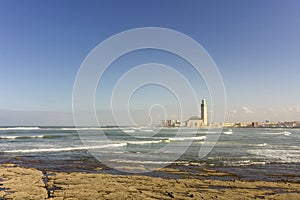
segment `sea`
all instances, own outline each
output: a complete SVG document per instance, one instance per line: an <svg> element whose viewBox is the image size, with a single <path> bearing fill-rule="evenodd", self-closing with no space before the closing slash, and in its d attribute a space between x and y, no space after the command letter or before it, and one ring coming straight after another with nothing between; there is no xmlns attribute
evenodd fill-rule
<svg viewBox="0 0 300 200"><path fill-rule="evenodd" d="M46 171L62 171L71 172L75 171L119 174L142 173L152 176L174 176L155 169L166 167L179 169L194 175L200 169L211 169L229 173L232 177L212 177L218 179L232 179L300 182L300 128L241 128L223 129L212 149L206 156L199 158L199 152L202 145L204 145L211 131L206 129L192 129L184 128L179 135L177 128L140 127L41 127L0 127L0 163L13 163L21 166L37 168Z"/></svg>

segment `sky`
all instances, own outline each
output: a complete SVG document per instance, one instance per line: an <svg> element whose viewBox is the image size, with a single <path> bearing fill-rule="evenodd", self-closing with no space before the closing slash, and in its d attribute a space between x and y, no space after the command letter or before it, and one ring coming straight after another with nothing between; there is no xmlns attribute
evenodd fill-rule
<svg viewBox="0 0 300 200"><path fill-rule="evenodd" d="M130 29L144 27L162 27L178 31L185 34L201 44L216 64L223 80L226 92L226 121L258 121L269 120L273 121L300 120L300 94L299 90L300 80L300 0L256 0L240 1L236 0L220 1L173 1L169 0L137 1L111 1L47 0L43 1L31 0L26 1L0 0L0 125L73 125L72 98L73 87L79 68L86 57L99 43L116 34ZM109 98L116 81L132 66L149 62L156 62L171 65L185 75L188 80L199 87L196 92L197 97L209 99L209 94L201 77L196 77L188 64L169 53L146 50L121 58L112 64L97 90L97 112L106 124L114 124L109 114ZM178 118L176 99L167 89L150 86L136 91L130 104L135 119L141 119L141 124L147 124L150 118L144 111L155 104L164 104L168 112L168 117ZM162 108L158 106L151 110L156 117L153 123L161 117ZM198 110L192 106L188 114L197 116ZM120 107L117 111L121 117L123 111Z"/></svg>

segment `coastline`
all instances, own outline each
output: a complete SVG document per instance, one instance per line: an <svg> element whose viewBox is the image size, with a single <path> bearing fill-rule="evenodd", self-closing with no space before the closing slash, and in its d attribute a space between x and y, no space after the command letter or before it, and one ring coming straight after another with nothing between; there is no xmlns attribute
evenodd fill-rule
<svg viewBox="0 0 300 200"><path fill-rule="evenodd" d="M142 162L152 161L143 156L143 150L153 151L169 144L163 141L167 139L177 146L184 144L188 137L182 137L178 140L170 141L176 132L171 129L166 130L150 140L143 137L134 140L130 138L120 130L112 129L107 129L105 134L115 140L127 145L118 149L114 147L106 147L101 150L109 159L121 157L112 160L116 165L112 168L105 165L88 151L84 149L77 132L74 128L58 127L54 128L48 127L19 127L12 131L11 128L3 128L1 133L0 176L0 199L256 199L300 199L299 146L300 128L287 131L281 129L274 131L270 129L233 129L232 134L222 134L217 144L208 157L199 161L198 154L205 132L197 132L198 139L193 142L180 158L166 167L161 169L142 174L129 174L123 171L143 169L148 169ZM141 129L127 128L128 131L143 136L148 136L150 129ZM157 156L156 154L148 154L160 160L166 160L169 152L165 151ZM98 140L95 136L99 130L84 130L94 141ZM133 153L136 159L123 160L123 152ZM133 166L134 160L138 161ZM154 161L153 166L157 165Z"/></svg>
<svg viewBox="0 0 300 200"><path fill-rule="evenodd" d="M43 171L33 168L20 167L14 164L2 164L0 167L0 198L7 199L83 199L237 199L241 198L246 199L262 198L267 199L300 199L300 184L283 181L272 182L262 181L230 180L216 180L209 177L215 176L231 176L231 174L210 170L203 169L196 176L179 169L171 168L164 168L159 171L175 174L179 174L184 175L180 178L166 178L141 175L117 175L101 173L101 169L97 173L75 172L63 172Z"/></svg>

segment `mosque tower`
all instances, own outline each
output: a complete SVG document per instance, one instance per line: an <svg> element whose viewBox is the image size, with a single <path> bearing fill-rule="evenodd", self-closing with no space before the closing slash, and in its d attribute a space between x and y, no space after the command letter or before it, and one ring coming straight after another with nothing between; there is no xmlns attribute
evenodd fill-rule
<svg viewBox="0 0 300 200"><path fill-rule="evenodd" d="M207 126L208 122L207 124L207 107L206 100L204 99L202 99L201 108L201 118L203 122L203 125Z"/></svg>

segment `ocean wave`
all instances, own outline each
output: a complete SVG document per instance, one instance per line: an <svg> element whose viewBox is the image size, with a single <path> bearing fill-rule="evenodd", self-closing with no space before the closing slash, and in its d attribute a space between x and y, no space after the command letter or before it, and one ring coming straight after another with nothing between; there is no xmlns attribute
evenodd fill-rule
<svg viewBox="0 0 300 200"><path fill-rule="evenodd" d="M299 163L300 161L300 150L293 150L273 149L258 149L254 150L250 150L247 152L255 155L262 156L266 159L266 160L270 162L285 163Z"/></svg>
<svg viewBox="0 0 300 200"><path fill-rule="evenodd" d="M0 130L38 130L41 128L37 127L4 127L6 128L1 127Z"/></svg>
<svg viewBox="0 0 300 200"><path fill-rule="evenodd" d="M88 148L84 147L71 147L67 148L50 148L42 149L36 148L38 149L25 149L13 150L9 150L3 152L5 153L31 153L48 152L53 152L68 151L81 150L85 150Z"/></svg>
<svg viewBox="0 0 300 200"><path fill-rule="evenodd" d="M41 148L33 149L28 149L10 150L4 151L4 153L35 153L50 152L54 152L71 151L81 150L98 149L106 148L119 147L125 146L128 144L126 143L119 143L117 144L107 144L99 146L95 146L85 147L86 146L75 147L57 148L51 148L39 149Z"/></svg>
<svg viewBox="0 0 300 200"><path fill-rule="evenodd" d="M151 129L145 129L140 131L144 132L153 132L153 130Z"/></svg>
<svg viewBox="0 0 300 200"><path fill-rule="evenodd" d="M52 129L56 130L71 131L83 131L87 130L85 131L92 130L90 131L105 130L120 130L120 128L116 127L63 127L59 128L47 128L51 130Z"/></svg>
<svg viewBox="0 0 300 200"><path fill-rule="evenodd" d="M169 161L153 160L140 160L136 159L138 160L122 159L112 159L108 161L111 162L121 163L134 164L154 164L152 165L158 164L156 165L163 164L190 164L190 162L184 161Z"/></svg>
<svg viewBox="0 0 300 200"><path fill-rule="evenodd" d="M50 139L61 138L73 136L75 135L34 135L30 136L24 135L8 135L10 136L4 135L6 136L0 136L0 139L30 139L37 138L41 139L39 138Z"/></svg>
<svg viewBox="0 0 300 200"><path fill-rule="evenodd" d="M225 134L229 135L234 133L233 132L232 130L227 130L229 131L224 131L221 133Z"/></svg>
<svg viewBox="0 0 300 200"><path fill-rule="evenodd" d="M171 164L174 162L170 161L151 161L147 160L149 161L145 160L135 160L119 159L113 159L108 161L113 162L120 163L135 164Z"/></svg>
<svg viewBox="0 0 300 200"><path fill-rule="evenodd" d="M246 160L241 160L239 161L223 161L224 165L227 166L242 166L257 165L264 165L268 162L264 161L260 161Z"/></svg>
<svg viewBox="0 0 300 200"><path fill-rule="evenodd" d="M293 133L287 131L284 131L280 132L266 132L262 134L273 135L282 135L289 136Z"/></svg>
<svg viewBox="0 0 300 200"><path fill-rule="evenodd" d="M85 130L103 130L103 128L90 127L86 127L78 128L72 127L74 128L59 128L58 130L68 131L72 131Z"/></svg>
<svg viewBox="0 0 300 200"><path fill-rule="evenodd" d="M134 130L122 130L123 132L128 133L134 133L136 131Z"/></svg>
<svg viewBox="0 0 300 200"><path fill-rule="evenodd" d="M141 145L146 144L159 143L163 141L161 140L158 140L154 141L130 141L126 143L131 144L136 144Z"/></svg>
<svg viewBox="0 0 300 200"><path fill-rule="evenodd" d="M0 139L23 139L38 138L42 138L46 136L43 135L36 135L32 136L0 136Z"/></svg>
<svg viewBox="0 0 300 200"><path fill-rule="evenodd" d="M52 130L58 130L69 131L73 131L96 130L116 130L130 133L133 132L137 131L146 132L153 132L154 130L150 128L142 127L47 127L49 128L44 127L39 129Z"/></svg>
<svg viewBox="0 0 300 200"><path fill-rule="evenodd" d="M150 140L134 141L129 141L126 143L131 144L142 145L147 144L158 143L165 142L182 141L189 141L193 140L197 141L198 140L202 140L206 139L206 136L195 136L193 137L174 137L170 138L160 137L156 137L157 139L161 139L159 140ZM138 137L141 138L148 138L146 137Z"/></svg>
<svg viewBox="0 0 300 200"><path fill-rule="evenodd" d="M44 135L43 138L48 139L62 138L66 137L75 136L73 135Z"/></svg>
<svg viewBox="0 0 300 200"><path fill-rule="evenodd" d="M206 139L206 136L196 136L192 137L181 137L167 138L167 140L172 141L180 141L195 140L202 140Z"/></svg>
<svg viewBox="0 0 300 200"><path fill-rule="evenodd" d="M261 146L267 146L267 143L263 143L261 144L257 144L253 146L263 147Z"/></svg>
<svg viewBox="0 0 300 200"><path fill-rule="evenodd" d="M70 131L75 131L80 129L78 128L57 128L56 130Z"/></svg>

